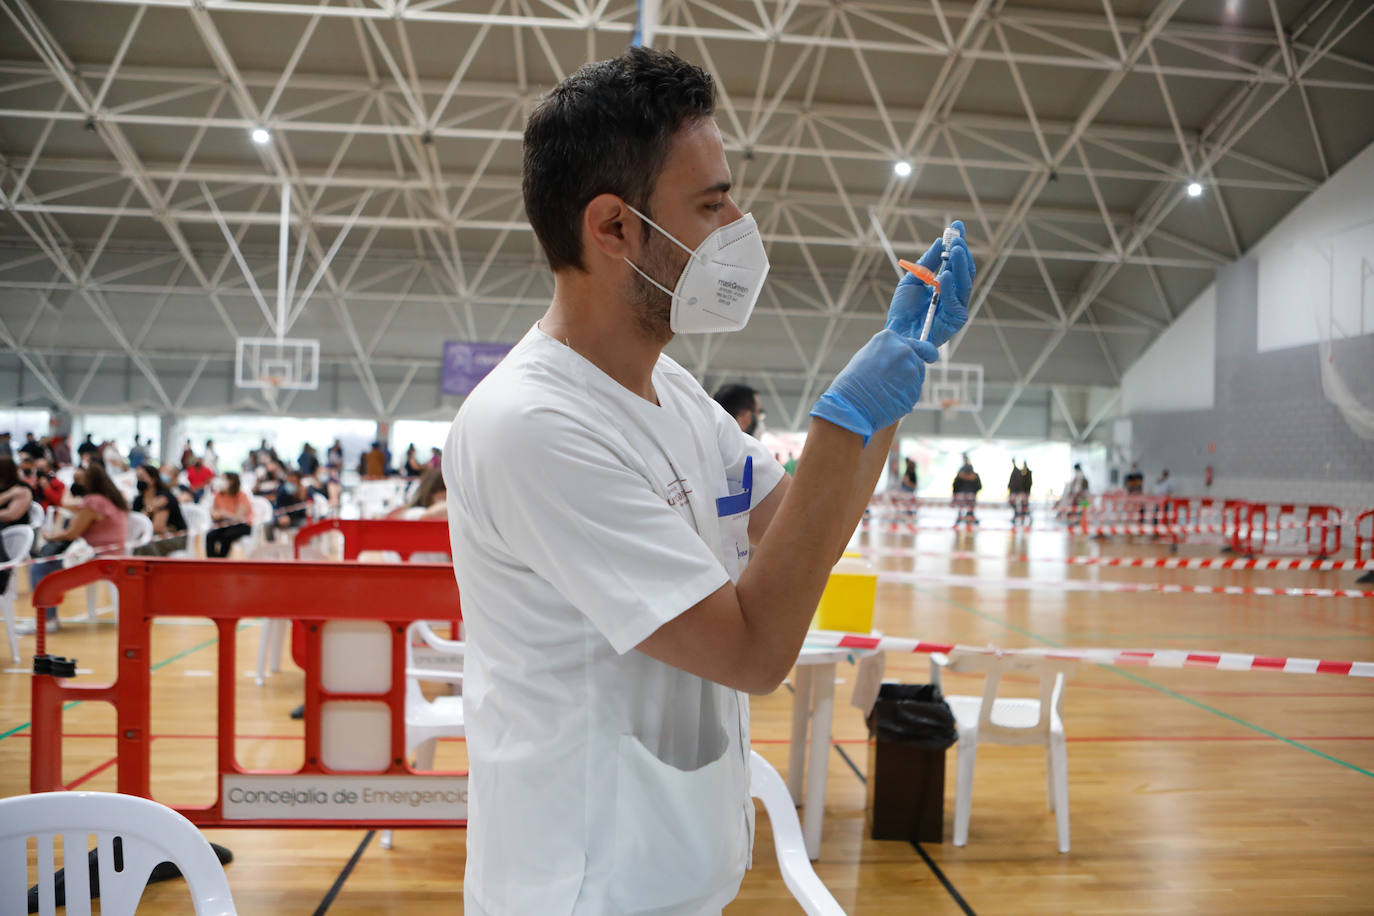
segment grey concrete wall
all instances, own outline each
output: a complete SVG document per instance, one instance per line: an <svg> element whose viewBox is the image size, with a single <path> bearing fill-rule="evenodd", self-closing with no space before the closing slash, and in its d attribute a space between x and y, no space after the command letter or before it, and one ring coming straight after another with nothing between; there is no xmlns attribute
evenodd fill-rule
<svg viewBox="0 0 1374 916"><path fill-rule="evenodd" d="M1352 508L1374 506L1374 442L1359 438L1322 392L1319 346L1309 345L1262 353L1257 351L1258 270L1256 261L1246 258L1217 272L1216 345L1216 406L1209 410L1139 414L1132 417L1132 450L1151 481L1164 466L1170 469L1181 493L1301 502L1329 502ZM1339 342L1337 355L1348 382L1366 404L1374 403L1374 334ZM1203 470L1208 463L1214 468L1214 483L1209 491L1203 484Z"/></svg>

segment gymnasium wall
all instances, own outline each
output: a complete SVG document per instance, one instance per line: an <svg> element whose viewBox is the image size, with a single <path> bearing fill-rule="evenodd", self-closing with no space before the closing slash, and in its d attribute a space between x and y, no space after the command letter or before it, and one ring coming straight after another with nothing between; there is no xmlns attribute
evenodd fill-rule
<svg viewBox="0 0 1374 916"><path fill-rule="evenodd" d="M1320 339L1331 338L1332 351L1348 385L1366 406L1374 406L1374 243L1374 199L1374 147L1369 148L1290 214L1242 259L1218 271L1214 282L1125 374L1122 403L1130 421L1128 456L1139 461L1150 481L1167 466L1182 493L1361 506L1374 505L1374 442L1360 437L1322 391ZM1211 464L1215 483L1206 489L1202 473ZM1203 403L1208 385L1202 376L1211 375L1212 404ZM1209 354L1199 342L1210 335Z"/></svg>

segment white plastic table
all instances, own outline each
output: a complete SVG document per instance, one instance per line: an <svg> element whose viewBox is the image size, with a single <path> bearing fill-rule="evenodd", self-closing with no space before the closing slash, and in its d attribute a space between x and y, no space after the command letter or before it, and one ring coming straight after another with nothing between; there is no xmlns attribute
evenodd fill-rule
<svg viewBox="0 0 1374 916"><path fill-rule="evenodd" d="M803 836L809 858L815 860L819 856L832 729L836 664L847 659L858 660L877 654L876 650L803 647L796 663L787 782L793 801L803 805ZM806 740L810 719L810 741Z"/></svg>

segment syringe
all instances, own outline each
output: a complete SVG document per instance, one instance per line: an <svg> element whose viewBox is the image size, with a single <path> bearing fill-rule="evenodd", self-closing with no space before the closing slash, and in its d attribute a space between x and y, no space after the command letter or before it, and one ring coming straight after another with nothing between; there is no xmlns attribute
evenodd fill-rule
<svg viewBox="0 0 1374 916"><path fill-rule="evenodd" d="M922 331L919 340L924 341L928 340L939 299L940 289L937 277L945 271L948 265L953 240L958 237L958 231L949 226L942 235L943 248L939 273L934 273L918 264L899 259L898 265L915 275L933 288L934 292L924 320Z"/></svg>

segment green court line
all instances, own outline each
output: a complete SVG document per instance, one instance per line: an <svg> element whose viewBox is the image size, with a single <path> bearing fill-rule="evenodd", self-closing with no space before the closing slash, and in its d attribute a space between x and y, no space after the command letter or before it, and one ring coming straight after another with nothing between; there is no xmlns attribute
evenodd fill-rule
<svg viewBox="0 0 1374 916"><path fill-rule="evenodd" d="M158 670L193 653L218 643L218 637L214 637L199 644L181 651L149 667L150 672ZM30 727L32 723L26 722L0 734L1 741ZM87 701L72 701L61 707L65 712ZM236 628L236 632L242 631L251 624L242 623Z"/></svg>
<svg viewBox="0 0 1374 916"><path fill-rule="evenodd" d="M1374 772L1289 738L1147 679L1131 671L1108 665L1097 665L1097 667L1130 680L1256 732L1374 779ZM1035 641L1054 648L1066 648L1063 645L949 597L940 595L915 585L908 585L915 591L944 601L966 612Z"/></svg>

